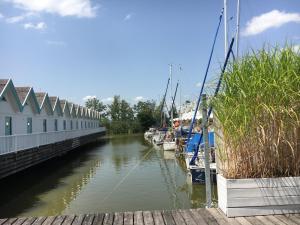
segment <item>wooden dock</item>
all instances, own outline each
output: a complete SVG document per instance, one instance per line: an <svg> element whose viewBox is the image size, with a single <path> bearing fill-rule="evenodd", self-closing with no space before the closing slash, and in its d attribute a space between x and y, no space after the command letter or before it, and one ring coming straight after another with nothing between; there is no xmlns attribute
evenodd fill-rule
<svg viewBox="0 0 300 225"><path fill-rule="evenodd" d="M51 216L47 217L14 218L4 219L0 219L0 225L225 225L229 224L236 225L270 225L274 224L281 225L295 225L300 224L300 214L290 214L266 216L244 217L228 218L224 216L224 214L217 209L205 209L200 209L173 210L169 211L139 211L135 212L113 213L88 214L84 215Z"/></svg>

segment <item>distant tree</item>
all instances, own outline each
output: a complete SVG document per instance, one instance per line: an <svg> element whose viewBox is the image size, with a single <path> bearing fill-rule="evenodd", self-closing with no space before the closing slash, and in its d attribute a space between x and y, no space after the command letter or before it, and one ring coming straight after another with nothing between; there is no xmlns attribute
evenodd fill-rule
<svg viewBox="0 0 300 225"><path fill-rule="evenodd" d="M135 106L134 104L134 109L136 116L137 119L143 131L147 130L150 127L154 125L156 125L156 121L154 117L155 106L155 102L153 101L148 101L142 102L144 101L139 101Z"/></svg>
<svg viewBox="0 0 300 225"><path fill-rule="evenodd" d="M103 104L99 99L95 98L91 98L89 99L85 102L85 106L88 108L95 110L101 113L104 112L105 108L106 110L106 105Z"/></svg>
<svg viewBox="0 0 300 225"><path fill-rule="evenodd" d="M120 114L120 107L121 103L120 96L114 96L112 103L108 106L109 110L109 114L111 118L112 121L119 121L121 117Z"/></svg>

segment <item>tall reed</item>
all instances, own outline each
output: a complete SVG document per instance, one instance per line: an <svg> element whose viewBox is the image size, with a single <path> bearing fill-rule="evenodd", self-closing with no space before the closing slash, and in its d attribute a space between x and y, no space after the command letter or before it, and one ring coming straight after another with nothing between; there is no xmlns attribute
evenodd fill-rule
<svg viewBox="0 0 300 225"><path fill-rule="evenodd" d="M223 175L228 178L253 178L270 177L293 176L300 176L300 52L295 52L292 47L287 47L283 49L275 48L262 50L248 54L230 65L227 71L224 75L223 85L220 93L212 102L214 109L214 114L217 118L218 123L217 125L221 132L222 145L218 146L219 159L222 163Z"/></svg>

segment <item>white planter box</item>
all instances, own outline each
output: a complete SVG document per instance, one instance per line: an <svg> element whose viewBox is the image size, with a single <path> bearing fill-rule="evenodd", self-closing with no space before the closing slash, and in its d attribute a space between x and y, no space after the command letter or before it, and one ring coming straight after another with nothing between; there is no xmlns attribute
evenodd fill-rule
<svg viewBox="0 0 300 225"><path fill-rule="evenodd" d="M218 173L217 177L218 197L218 207L229 217L263 215L290 213L300 213L300 177L265 178L241 179L227 179Z"/></svg>

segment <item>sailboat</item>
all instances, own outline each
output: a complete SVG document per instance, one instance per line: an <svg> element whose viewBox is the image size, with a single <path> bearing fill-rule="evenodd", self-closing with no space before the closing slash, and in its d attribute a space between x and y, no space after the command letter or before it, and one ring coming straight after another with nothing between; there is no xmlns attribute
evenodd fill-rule
<svg viewBox="0 0 300 225"><path fill-rule="evenodd" d="M176 96L178 88L179 82L177 82L175 92L173 98L171 95L172 100L171 113L171 127L170 132L167 133L165 139L163 143L163 150L166 151L174 151L177 147L176 139L173 128L173 114L175 103ZM172 80L172 65L170 65L170 72L171 82ZM171 89L172 87L172 82L171 84ZM171 93L172 95L172 90Z"/></svg>

